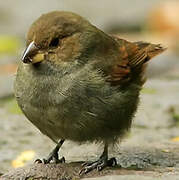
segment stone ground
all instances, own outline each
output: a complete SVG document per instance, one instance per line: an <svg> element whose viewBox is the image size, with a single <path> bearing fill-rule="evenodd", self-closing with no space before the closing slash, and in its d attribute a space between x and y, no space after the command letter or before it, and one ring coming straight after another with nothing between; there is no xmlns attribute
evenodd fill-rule
<svg viewBox="0 0 179 180"><path fill-rule="evenodd" d="M179 82L178 80L179 76L177 65L168 72L161 73L158 78L155 77L149 78L142 91L141 96L141 102L132 127L131 132L127 134L125 139L110 150L111 156L116 156L119 165L112 173L104 177L92 178L95 180L112 180L116 179L125 180L141 180L158 180L162 179L171 180L179 179L179 138L177 138L179 135ZM22 152L30 150L35 151L35 156L23 164L25 165L30 164L37 158L45 157L54 146L53 142L38 131L31 123L27 121L23 114L19 110L15 100L12 95L12 84L14 76L12 71L15 71L15 64L11 73L0 74L0 84L5 83L7 87L1 88L0 99L0 173L5 173L13 169L12 161L16 159ZM100 155L102 148L100 144L85 144L79 145L69 141L62 146L61 155L66 157L67 162L90 160L95 160Z"/></svg>

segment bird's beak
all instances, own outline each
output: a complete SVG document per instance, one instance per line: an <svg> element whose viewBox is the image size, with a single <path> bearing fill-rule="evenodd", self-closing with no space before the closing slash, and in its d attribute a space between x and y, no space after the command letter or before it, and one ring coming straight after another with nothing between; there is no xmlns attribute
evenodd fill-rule
<svg viewBox="0 0 179 180"><path fill-rule="evenodd" d="M34 42L33 40L25 50L23 54L22 59L23 63L27 63L27 64L31 63L35 63L40 62L44 60L44 55L43 53L39 53L39 50L36 46Z"/></svg>

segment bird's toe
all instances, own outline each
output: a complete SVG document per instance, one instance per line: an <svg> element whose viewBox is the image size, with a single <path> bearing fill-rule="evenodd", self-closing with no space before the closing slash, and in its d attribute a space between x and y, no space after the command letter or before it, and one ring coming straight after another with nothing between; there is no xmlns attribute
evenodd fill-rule
<svg viewBox="0 0 179 180"><path fill-rule="evenodd" d="M112 158L108 160L106 159L100 158L99 160L92 162L86 162L82 164L83 168L80 170L79 174L81 175L86 174L91 171L95 169L98 171L100 171L106 167L113 167L117 165L117 162L115 158Z"/></svg>

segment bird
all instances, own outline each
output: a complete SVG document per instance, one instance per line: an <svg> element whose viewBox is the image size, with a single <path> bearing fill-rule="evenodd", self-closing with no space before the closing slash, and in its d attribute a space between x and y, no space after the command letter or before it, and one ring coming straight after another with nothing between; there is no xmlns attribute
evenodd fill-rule
<svg viewBox="0 0 179 180"><path fill-rule="evenodd" d="M65 140L71 140L78 143L93 142L100 142L104 149L99 159L93 162L86 162L80 172L82 174L87 173L95 169L100 170L108 166L113 166L117 163L115 158L109 158L108 151L109 147L117 143L118 139L122 139L126 133L130 130L133 118L138 107L140 96L140 91L146 80L145 71L148 61L161 53L166 49L160 44L154 44L142 41L132 42L122 39L119 36L107 34L76 13L64 11L53 11L42 15L31 25L27 34L26 47L18 67L14 85L14 93L18 104L27 119L33 124L45 135L55 142L56 146L44 161L44 163L57 162L65 162L64 157L60 159L58 153Z"/></svg>

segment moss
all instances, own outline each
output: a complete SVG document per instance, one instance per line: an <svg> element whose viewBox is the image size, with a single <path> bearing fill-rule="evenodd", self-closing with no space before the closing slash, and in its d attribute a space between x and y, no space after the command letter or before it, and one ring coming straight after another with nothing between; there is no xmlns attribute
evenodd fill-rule
<svg viewBox="0 0 179 180"><path fill-rule="evenodd" d="M7 141L3 140L1 141L0 142L0 146L2 146L8 143Z"/></svg>
<svg viewBox="0 0 179 180"><path fill-rule="evenodd" d="M179 114L174 114L173 117L175 120L179 122Z"/></svg>
<svg viewBox="0 0 179 180"><path fill-rule="evenodd" d="M6 109L9 113L14 114L21 114L22 112L19 107L17 103L17 102L14 97L6 97L8 98L1 99L0 103L1 101L0 105Z"/></svg>
<svg viewBox="0 0 179 180"><path fill-rule="evenodd" d="M178 107L172 106L168 109L168 111L174 124L174 126L179 126L179 114L177 108Z"/></svg>
<svg viewBox="0 0 179 180"><path fill-rule="evenodd" d="M175 114L175 112L172 116L172 117L174 121L176 126L179 126L179 114Z"/></svg>
<svg viewBox="0 0 179 180"><path fill-rule="evenodd" d="M28 178L25 179L27 180L33 180L33 178L32 177L28 177Z"/></svg>
<svg viewBox="0 0 179 180"><path fill-rule="evenodd" d="M146 94L156 94L157 93L156 89L148 88L143 88L141 91L141 93Z"/></svg>
<svg viewBox="0 0 179 180"><path fill-rule="evenodd" d="M19 107L15 99L12 100L12 101L7 104L7 109L10 113L15 114L21 114L22 112Z"/></svg>
<svg viewBox="0 0 179 180"><path fill-rule="evenodd" d="M19 143L22 144L30 144L30 142L31 141L27 140L23 139L25 140L19 140Z"/></svg>

